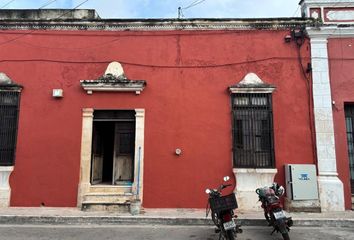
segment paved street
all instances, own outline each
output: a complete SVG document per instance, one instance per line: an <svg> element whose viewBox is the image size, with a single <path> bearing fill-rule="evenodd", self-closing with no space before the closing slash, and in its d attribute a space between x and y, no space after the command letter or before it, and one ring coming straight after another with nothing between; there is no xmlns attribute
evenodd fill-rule
<svg viewBox="0 0 354 240"><path fill-rule="evenodd" d="M0 225L0 240L52 240L75 240L85 240L89 239L96 240L105 239L146 240L158 240L162 239L181 240L217 240L219 236L213 232L213 227L201 226L194 226L188 227L184 226L142 225L125 225L107 226L91 225L77 226L23 225ZM354 239L354 228L324 228L302 227L294 227L290 234L292 240L315 239L345 240ZM281 234L275 234L270 237L270 228L262 227L244 227L244 232L237 237L241 240L282 240Z"/></svg>

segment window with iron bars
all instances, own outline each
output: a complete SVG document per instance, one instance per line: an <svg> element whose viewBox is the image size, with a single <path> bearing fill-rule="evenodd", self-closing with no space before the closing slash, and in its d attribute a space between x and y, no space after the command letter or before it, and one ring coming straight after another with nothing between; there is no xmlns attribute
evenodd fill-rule
<svg viewBox="0 0 354 240"><path fill-rule="evenodd" d="M234 93L232 96L233 130L233 165L237 168L274 168L275 164L274 159L273 134L272 105L272 97L271 93Z"/></svg>
<svg viewBox="0 0 354 240"><path fill-rule="evenodd" d="M13 166L14 164L16 146L17 138L18 118L19 104L20 96L20 92L16 91L4 91L0 89L0 166Z"/></svg>

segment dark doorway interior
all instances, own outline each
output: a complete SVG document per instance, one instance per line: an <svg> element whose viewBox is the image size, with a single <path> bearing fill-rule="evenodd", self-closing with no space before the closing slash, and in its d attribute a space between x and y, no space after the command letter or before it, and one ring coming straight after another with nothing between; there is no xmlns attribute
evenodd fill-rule
<svg viewBox="0 0 354 240"><path fill-rule="evenodd" d="M105 184L111 184L112 178L113 155L114 131L114 122L97 122L95 127L99 128L102 135L103 143L103 170L102 183Z"/></svg>
<svg viewBox="0 0 354 240"><path fill-rule="evenodd" d="M134 156L135 134L135 111L114 111L110 110L106 111L100 110L94 112L93 133L91 172L91 184L118 185L129 185L133 182L134 170Z"/></svg>

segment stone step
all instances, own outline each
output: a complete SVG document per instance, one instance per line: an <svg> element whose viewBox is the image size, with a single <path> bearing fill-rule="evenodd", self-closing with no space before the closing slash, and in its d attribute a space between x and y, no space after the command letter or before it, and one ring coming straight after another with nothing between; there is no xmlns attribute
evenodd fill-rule
<svg viewBox="0 0 354 240"><path fill-rule="evenodd" d="M102 193L96 192L92 193L88 193L84 195L83 202L92 203L107 203L124 204L131 201L133 197L133 194L131 193L126 193L120 194L114 193L100 192Z"/></svg>
<svg viewBox="0 0 354 240"><path fill-rule="evenodd" d="M107 185L94 185L92 186L91 186L89 191L92 193L103 193L101 192L110 193L114 193L118 194L131 193L132 189L132 187L130 186L125 186L111 185L113 186Z"/></svg>
<svg viewBox="0 0 354 240"><path fill-rule="evenodd" d="M120 203L112 203L94 202L83 202L82 205L82 211L104 211L113 212L124 213L129 212L130 208L130 204L128 203L118 204Z"/></svg>
<svg viewBox="0 0 354 240"><path fill-rule="evenodd" d="M125 193L121 194L102 192L92 192L84 195L83 201L82 204L82 210L85 211L104 211L125 212L129 212L130 202L134 199L134 195L131 193Z"/></svg>

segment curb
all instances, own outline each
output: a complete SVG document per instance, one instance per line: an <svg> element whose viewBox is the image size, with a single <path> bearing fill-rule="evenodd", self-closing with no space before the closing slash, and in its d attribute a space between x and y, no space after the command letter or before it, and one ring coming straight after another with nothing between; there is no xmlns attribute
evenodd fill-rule
<svg viewBox="0 0 354 240"><path fill-rule="evenodd" d="M134 224L151 225L166 225L189 226L204 226L213 225L212 219L198 218L179 218L167 217L163 218L159 217L138 217L97 216L31 216L20 216L6 215L4 216L0 216L0 225L23 225L27 224L32 225L130 225ZM354 227L354 219L293 219L295 228L296 227ZM238 223L242 226L267 226L266 221L262 219L237 219Z"/></svg>

